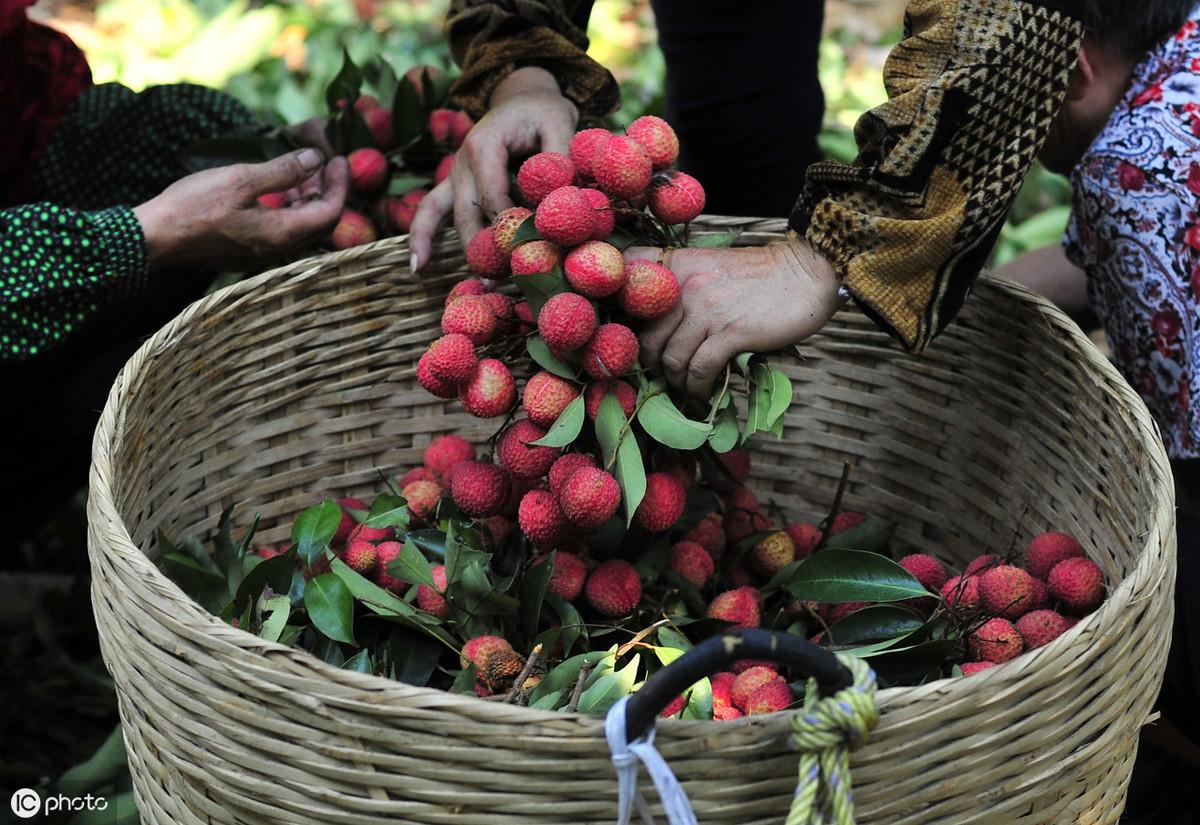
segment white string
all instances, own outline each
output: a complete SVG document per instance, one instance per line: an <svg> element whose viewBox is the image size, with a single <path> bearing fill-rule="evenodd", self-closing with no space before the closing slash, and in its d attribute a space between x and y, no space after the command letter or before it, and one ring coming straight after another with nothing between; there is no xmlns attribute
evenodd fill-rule
<svg viewBox="0 0 1200 825"><path fill-rule="evenodd" d="M618 825L629 825L635 804L644 824L653 825L654 821L644 798L637 788L639 761L645 765L662 803L669 825L697 825L696 818L685 792L665 761L654 747L655 729L652 723L644 736L632 742L626 740L626 707L629 697L625 696L611 707L606 718L605 731L618 779Z"/></svg>

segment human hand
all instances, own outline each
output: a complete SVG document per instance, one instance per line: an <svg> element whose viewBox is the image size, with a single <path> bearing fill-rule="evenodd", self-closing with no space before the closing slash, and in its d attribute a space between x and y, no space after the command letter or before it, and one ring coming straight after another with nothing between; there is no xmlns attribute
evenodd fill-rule
<svg viewBox="0 0 1200 825"><path fill-rule="evenodd" d="M491 109L470 131L455 157L451 175L422 199L412 223L410 243L413 270L418 271L430 260L433 237L446 217L451 214L463 246L499 212L513 205L509 192L508 164L510 156L545 151L566 154L578 120L578 109L561 94L553 75L541 68L526 67L514 71L498 85L491 99Z"/></svg>
<svg viewBox="0 0 1200 825"><path fill-rule="evenodd" d="M794 345L820 330L842 304L838 294L838 280L831 266L800 239L768 246L727 249L680 249L669 251L663 263L676 274L681 286L681 299L670 313L645 327L640 334L642 366L661 366L670 384L706 400L719 373L739 352L767 352ZM662 250L636 246L626 251L625 259L659 259Z"/></svg>
<svg viewBox="0 0 1200 825"><path fill-rule="evenodd" d="M344 158L335 158L323 164L320 152L314 149L302 149L259 164L240 164L199 172L177 181L153 199L133 209L142 226L147 245L148 262L151 269L175 266L233 269L275 258L329 233L338 222L345 201L348 184L348 167ZM274 210L257 203L258 196L278 192L300 192L306 188L312 191L310 196L289 198L291 206Z"/></svg>

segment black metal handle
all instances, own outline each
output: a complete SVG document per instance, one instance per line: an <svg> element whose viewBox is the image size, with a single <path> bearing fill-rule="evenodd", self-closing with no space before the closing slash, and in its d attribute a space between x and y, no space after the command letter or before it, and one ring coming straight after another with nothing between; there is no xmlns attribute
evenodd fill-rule
<svg viewBox="0 0 1200 825"><path fill-rule="evenodd" d="M626 732L628 741L633 741L643 734L661 710L691 685L728 667L733 661L741 659L764 659L781 662L808 676L815 677L821 696L828 696L853 684L853 675L831 652L797 635L757 629L747 629L727 632L704 641L657 673L632 695L626 706Z"/></svg>

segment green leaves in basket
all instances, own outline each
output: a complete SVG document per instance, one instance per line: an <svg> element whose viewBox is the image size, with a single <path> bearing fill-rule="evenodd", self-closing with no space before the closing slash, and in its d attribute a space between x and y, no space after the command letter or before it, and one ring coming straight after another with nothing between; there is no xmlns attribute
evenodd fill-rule
<svg viewBox="0 0 1200 825"><path fill-rule="evenodd" d="M409 78L403 77L397 84L392 104L392 121L393 137L396 145L403 147L407 146L419 138L425 129L428 122L428 115L424 103L422 90L418 89Z"/></svg>
<svg viewBox="0 0 1200 825"><path fill-rule="evenodd" d="M387 641L387 654L386 671L391 678L411 685L424 686L428 684L444 651L444 647L437 641L428 636L405 627L394 627Z"/></svg>
<svg viewBox="0 0 1200 825"><path fill-rule="evenodd" d="M573 443L578 437L582 430L585 417L585 400L582 393L572 401L566 407L544 437L531 443L535 445L551 447L566 447Z"/></svg>
<svg viewBox="0 0 1200 825"><path fill-rule="evenodd" d="M602 400L596 417L595 428L601 447L604 467L614 474L620 486L624 502L627 526L632 523L633 517L646 492L646 477L640 449L632 429L619 402L610 391Z"/></svg>
<svg viewBox="0 0 1200 825"><path fill-rule="evenodd" d="M924 620L912 611L897 605L884 604L867 606L846 616L831 626L829 635L831 643L837 646L858 645L889 640L899 640L909 636L924 626Z"/></svg>
<svg viewBox="0 0 1200 825"><path fill-rule="evenodd" d="M530 357L543 369L557 376L570 380L576 380L575 371L552 353L545 341L539 335L534 335L527 340L526 345ZM518 276L522 278L534 276Z"/></svg>
<svg viewBox="0 0 1200 825"><path fill-rule="evenodd" d="M535 222L535 218L531 215L521 223L513 237L512 246L514 248L519 245L528 241L541 240L542 237L536 227Z"/></svg>
<svg viewBox="0 0 1200 825"><path fill-rule="evenodd" d="M520 605L519 612L523 633L529 638L534 638L539 625L542 607L553 571L553 560L555 555L552 551L542 562L531 567L520 580Z"/></svg>
<svg viewBox="0 0 1200 825"><path fill-rule="evenodd" d="M881 518L871 516L861 523L828 538L825 543L825 548L839 548L866 551L876 553L886 553L896 527L895 523Z"/></svg>
<svg viewBox="0 0 1200 825"><path fill-rule="evenodd" d="M545 273L536 273L514 276L512 280L516 283L528 303L535 319L540 313L541 309L549 298L568 289L560 266L556 266L552 271Z"/></svg>
<svg viewBox="0 0 1200 825"><path fill-rule="evenodd" d="M635 653L624 667L613 671L611 663L604 667L608 660L602 660L589 677L579 701L578 712L583 713L603 714L620 699L631 694L636 681L640 664L640 655Z"/></svg>
<svg viewBox="0 0 1200 825"><path fill-rule="evenodd" d="M325 133L328 141L337 154L344 155L358 148L374 147L374 141L362 115L354 106L361 93L362 73L347 52L343 49L343 63L338 73L325 89L325 100L330 114L327 119Z"/></svg>
<svg viewBox="0 0 1200 825"><path fill-rule="evenodd" d="M855 601L878 602L891 602L929 595L914 577L892 560L875 553L834 548L815 553L800 562L786 588L795 598L805 601L840 603Z"/></svg>
<svg viewBox="0 0 1200 825"><path fill-rule="evenodd" d="M588 638L587 627L581 614L572 604L556 594L548 592L544 596L544 602L551 607L558 616L564 655L568 655L574 647L577 641L582 638L586 644Z"/></svg>
<svg viewBox="0 0 1200 825"><path fill-rule="evenodd" d="M338 577L351 593L354 599L378 616L402 624L425 634L457 650L456 642L435 617L421 611L357 573L336 557L330 561L332 573ZM312 584L313 578L305 589L305 596Z"/></svg>
<svg viewBox="0 0 1200 825"><path fill-rule="evenodd" d="M297 553L295 548L291 548L285 553L266 559L254 559L256 563L239 582L234 597L234 612L239 613L249 604L257 602L268 585L274 594L288 594L296 566Z"/></svg>
<svg viewBox="0 0 1200 825"><path fill-rule="evenodd" d="M311 621L315 628L328 638L332 640L349 644L356 644L353 633L353 609L354 601L350 590L336 573L330 572L312 578L305 590L304 602Z"/></svg>
<svg viewBox="0 0 1200 825"><path fill-rule="evenodd" d="M687 246L694 248L722 248L732 246L738 239L742 233L735 230L733 231L696 234L688 236Z"/></svg>
<svg viewBox="0 0 1200 825"><path fill-rule="evenodd" d="M410 519L410 514L405 499L399 496L388 493L377 495L370 509L362 523L371 528L396 528L398 533L402 533L407 529Z"/></svg>
<svg viewBox="0 0 1200 825"><path fill-rule="evenodd" d="M162 555L161 562L164 572L190 597L207 610L218 616L230 600L228 578L211 567L204 566L191 557L177 552L170 552Z"/></svg>
<svg viewBox="0 0 1200 825"><path fill-rule="evenodd" d="M321 556L332 540L340 523L342 515L341 507L334 501L325 501L320 504L305 510L293 524L291 536L292 543L296 545L300 556L309 567Z"/></svg>
<svg viewBox="0 0 1200 825"><path fill-rule="evenodd" d="M654 380L644 387L637 411L637 420L651 438L666 446L681 450L697 450L708 440L713 428L708 423L687 418L671 399L662 380Z"/></svg>
<svg viewBox="0 0 1200 825"><path fill-rule="evenodd" d="M929 679L940 678L945 664L953 657L962 653L962 639L930 639L907 647L894 647L860 656L870 662L872 668L885 684L918 684Z"/></svg>
<svg viewBox="0 0 1200 825"><path fill-rule="evenodd" d="M713 701L711 683L708 678L703 678L684 691L685 704L680 718L711 720L713 716ZM663 626L657 630L658 646L653 648L655 654L664 667L669 665L692 648L692 644L688 638L670 626Z"/></svg>
<svg viewBox="0 0 1200 825"><path fill-rule="evenodd" d="M741 433L735 411L731 408L726 408L718 413L708 440L709 446L718 453L725 453L735 448L739 444Z"/></svg>
<svg viewBox="0 0 1200 825"><path fill-rule="evenodd" d="M418 585L423 584L430 587L435 587L430 563L411 540L407 539L403 542L400 554L387 565L387 573L399 580Z"/></svg>
<svg viewBox="0 0 1200 825"><path fill-rule="evenodd" d="M291 613L291 604L289 596L285 593L265 600L261 608L262 620L258 635L265 640L273 642L279 642L286 627Z"/></svg>
<svg viewBox="0 0 1200 825"><path fill-rule="evenodd" d="M549 707L565 707L569 700L571 691L585 663L595 664L607 658L612 658L614 652L601 650L580 654L565 660L549 671L529 694L529 706L548 707L540 703L548 696L557 694L561 701Z"/></svg>

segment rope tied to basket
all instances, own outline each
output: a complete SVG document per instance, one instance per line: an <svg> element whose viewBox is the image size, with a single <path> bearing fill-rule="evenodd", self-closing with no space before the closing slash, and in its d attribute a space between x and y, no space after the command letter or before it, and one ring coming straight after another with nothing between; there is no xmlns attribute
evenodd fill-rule
<svg viewBox="0 0 1200 825"><path fill-rule="evenodd" d="M810 679L803 709L791 719L794 745L802 752L799 765L798 782L785 825L855 825L849 754L863 744L878 721L878 713L875 702L876 676L864 660L848 656L838 656L853 675L853 685L826 698L820 698L815 681Z"/></svg>
<svg viewBox="0 0 1200 825"><path fill-rule="evenodd" d="M698 825L695 816L685 792L667 763L654 747L655 730L652 725L643 736L631 742L627 741L626 726L626 706L630 697L625 696L612 706L606 716L605 733L611 753L611 759L618 775L618 825L629 825L635 804L645 825L654 825L647 803L637 786L639 762L644 763L658 793L670 825Z"/></svg>

